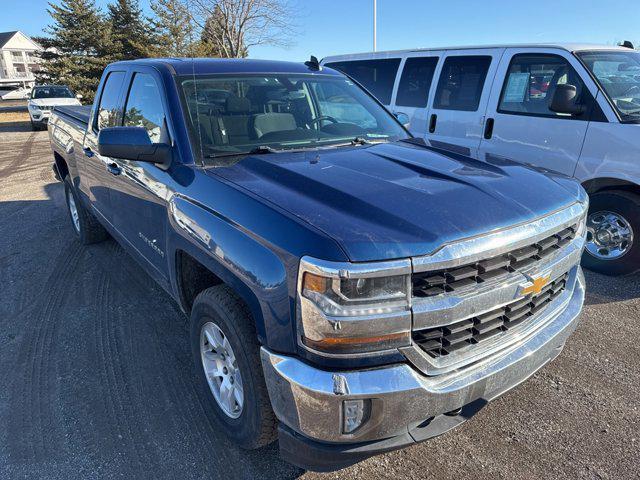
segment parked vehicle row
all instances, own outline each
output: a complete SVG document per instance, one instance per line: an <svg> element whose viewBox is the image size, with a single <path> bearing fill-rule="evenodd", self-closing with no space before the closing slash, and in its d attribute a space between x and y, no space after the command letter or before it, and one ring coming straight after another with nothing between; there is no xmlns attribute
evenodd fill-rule
<svg viewBox="0 0 640 480"><path fill-rule="evenodd" d="M427 140L432 146L499 165L504 158L577 178L589 193L591 201L586 252L583 263L587 267L606 274L629 274L640 268L640 136L640 52L621 47L582 45L523 45L507 46L413 50L334 56L323 59L323 65L341 70L369 90L391 111L406 117L412 133Z"/></svg>
<svg viewBox="0 0 640 480"><path fill-rule="evenodd" d="M317 470L337 469L376 453L427 440L465 422L491 400L513 388L558 355L577 324L584 298L584 281L579 264L586 238L587 194L577 182L562 175L536 172L515 162L489 163L432 147L412 135L380 103L350 79L313 61L302 64L262 61L160 59L119 62L106 67L92 107L56 107L48 125L56 175L62 180L73 231L85 245L113 236L176 301L189 316L195 381L207 416L243 448L257 448L279 438L282 456L296 465ZM535 90L543 93L547 76L541 74Z"/></svg>

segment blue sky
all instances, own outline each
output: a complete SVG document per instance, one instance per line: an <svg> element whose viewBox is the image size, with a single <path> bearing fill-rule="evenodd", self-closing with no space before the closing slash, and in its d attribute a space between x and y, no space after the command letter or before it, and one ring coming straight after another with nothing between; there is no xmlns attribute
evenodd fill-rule
<svg viewBox="0 0 640 480"><path fill-rule="evenodd" d="M626 39L640 43L640 0L619 0L615 2L604 2L596 0L538 0L526 3L510 0L459 1L425 0L378 0L378 50L455 45L473 45L494 43L545 42L578 42L611 44ZM297 0L298 15L296 19L298 34L293 40L294 45L288 49L268 46L256 47L250 51L250 57L301 61L313 54L320 58L332 54L367 51L372 49L372 0ZM50 19L46 11L47 0L2 0L2 14L0 18L0 31L21 30L30 35L40 35ZM140 0L143 7L148 11L149 0ZM108 0L98 0L98 4L105 6Z"/></svg>

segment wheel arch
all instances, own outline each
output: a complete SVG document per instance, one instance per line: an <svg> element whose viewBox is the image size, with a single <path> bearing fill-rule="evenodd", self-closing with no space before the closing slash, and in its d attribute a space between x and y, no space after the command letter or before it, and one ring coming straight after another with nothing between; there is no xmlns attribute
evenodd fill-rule
<svg viewBox="0 0 640 480"><path fill-rule="evenodd" d="M588 194L611 190L621 190L640 195L640 185L625 179L621 179L612 177L604 177L600 178L595 178L584 181L582 184Z"/></svg>
<svg viewBox="0 0 640 480"><path fill-rule="evenodd" d="M56 168L61 180L65 178L69 173L69 168L66 160L60 153L53 151L54 159L54 164Z"/></svg>

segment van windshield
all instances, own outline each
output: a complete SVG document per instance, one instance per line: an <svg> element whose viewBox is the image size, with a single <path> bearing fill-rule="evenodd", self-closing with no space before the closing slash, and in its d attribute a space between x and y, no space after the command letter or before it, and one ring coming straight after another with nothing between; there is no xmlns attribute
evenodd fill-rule
<svg viewBox="0 0 640 480"><path fill-rule="evenodd" d="M628 51L586 51L577 54L598 81L601 88L608 97L613 106L617 109L618 113L623 121L635 123L640 122L640 52Z"/></svg>
<svg viewBox="0 0 640 480"><path fill-rule="evenodd" d="M330 75L281 75L248 74L244 75L216 75L180 77L179 82L183 93L194 138L200 145L204 158L236 153L243 154L264 146L276 150L329 146L354 141L361 144L395 141L409 136L395 118L348 78Z"/></svg>

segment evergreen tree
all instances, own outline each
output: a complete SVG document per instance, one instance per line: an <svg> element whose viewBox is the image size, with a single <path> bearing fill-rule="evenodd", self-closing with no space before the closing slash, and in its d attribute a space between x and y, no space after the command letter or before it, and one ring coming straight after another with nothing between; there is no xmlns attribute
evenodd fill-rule
<svg viewBox="0 0 640 480"><path fill-rule="evenodd" d="M41 83L55 83L66 84L74 91L83 95L85 103L92 101L102 72L107 63L105 52L107 40L104 20L100 11L95 4L94 0L62 0L59 5L50 2L48 12L52 18L53 22L46 30L48 37L38 39L45 50L41 55L43 60L40 71L36 74L36 82Z"/></svg>
<svg viewBox="0 0 640 480"><path fill-rule="evenodd" d="M116 0L114 4L109 4L107 19L110 31L110 39L109 52L112 61L150 57L155 53L154 48L157 43L156 39L148 20L144 16L137 0Z"/></svg>
<svg viewBox="0 0 640 480"><path fill-rule="evenodd" d="M157 56L176 57L189 57L195 55L194 35L194 27L191 16L183 0L156 0L150 5L156 17L152 21L157 40Z"/></svg>

